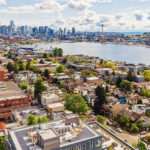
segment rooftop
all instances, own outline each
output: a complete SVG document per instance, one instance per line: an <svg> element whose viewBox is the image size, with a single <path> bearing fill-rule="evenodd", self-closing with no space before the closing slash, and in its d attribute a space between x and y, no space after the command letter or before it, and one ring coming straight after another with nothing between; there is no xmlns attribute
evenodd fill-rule
<svg viewBox="0 0 150 150"><path fill-rule="evenodd" d="M0 71L8 71L4 66L0 65Z"/></svg>
<svg viewBox="0 0 150 150"><path fill-rule="evenodd" d="M43 131L38 131L39 135L40 133L41 138L45 140L56 137L59 135L51 128L52 129L41 130Z"/></svg>
<svg viewBox="0 0 150 150"><path fill-rule="evenodd" d="M101 134L100 134L91 128L81 120L79 122L81 123L78 125L74 123L70 125L65 125L65 120L64 118L59 120L45 123L37 125L24 127L25 128L21 128L9 131L10 134L9 134L12 141L16 148L16 150L29 150L38 146L39 145L34 144L33 141L32 136L35 137L38 132L42 138L46 140L55 137L59 137L60 141L60 147L66 146L72 144L93 138L101 136ZM66 132L62 134L59 132L62 131L62 130ZM68 117L72 117L75 115L70 115L72 116L68 116ZM39 148L43 149L40 147L39 147Z"/></svg>
<svg viewBox="0 0 150 150"><path fill-rule="evenodd" d="M60 103L55 103L47 105L47 107L51 108L60 107L64 107L64 104Z"/></svg>

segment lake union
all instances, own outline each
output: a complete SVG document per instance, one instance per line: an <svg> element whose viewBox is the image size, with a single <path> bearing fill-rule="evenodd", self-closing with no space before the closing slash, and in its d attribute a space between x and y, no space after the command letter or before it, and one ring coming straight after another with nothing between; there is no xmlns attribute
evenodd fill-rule
<svg viewBox="0 0 150 150"><path fill-rule="evenodd" d="M99 57L108 60L119 61L123 61L129 63L135 63L133 64L143 63L149 65L150 65L150 48L146 47L136 46L124 45L110 44L106 44L87 42L77 42L75 43L52 43L46 44L48 43L42 43L40 46L44 48L49 48L51 45L54 49L54 47L62 48L64 51L64 55L69 55L74 54L72 55L78 54L82 54L86 55Z"/></svg>

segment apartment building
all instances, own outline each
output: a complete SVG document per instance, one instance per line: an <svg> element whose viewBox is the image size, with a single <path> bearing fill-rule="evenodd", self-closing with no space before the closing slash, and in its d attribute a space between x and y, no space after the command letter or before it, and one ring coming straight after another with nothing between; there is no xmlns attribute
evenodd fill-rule
<svg viewBox="0 0 150 150"><path fill-rule="evenodd" d="M7 81L8 79L8 70L4 67L1 65L0 66L0 81Z"/></svg>
<svg viewBox="0 0 150 150"><path fill-rule="evenodd" d="M68 115L63 118L59 120L45 123L31 126L29 126L9 131L8 137L6 140L6 147L5 145L6 150L101 150L102 148L102 135L94 130L86 124L81 120L80 120L78 115L70 114L72 115Z"/></svg>

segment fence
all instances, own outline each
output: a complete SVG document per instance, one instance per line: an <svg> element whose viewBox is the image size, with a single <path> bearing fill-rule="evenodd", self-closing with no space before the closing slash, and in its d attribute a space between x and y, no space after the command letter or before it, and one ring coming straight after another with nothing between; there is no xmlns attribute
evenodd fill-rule
<svg viewBox="0 0 150 150"><path fill-rule="evenodd" d="M100 124L98 122L94 121L94 122L89 123L89 125L96 124L102 128L104 130L114 137L119 141L125 145L127 147L132 150L136 150L136 149L128 144L124 141L118 137L113 133Z"/></svg>

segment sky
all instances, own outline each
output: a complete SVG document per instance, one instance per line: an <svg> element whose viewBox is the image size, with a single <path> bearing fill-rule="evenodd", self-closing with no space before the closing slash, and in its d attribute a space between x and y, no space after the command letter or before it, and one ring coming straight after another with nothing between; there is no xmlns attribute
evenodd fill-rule
<svg viewBox="0 0 150 150"><path fill-rule="evenodd" d="M101 24L104 24L104 31L113 32L135 32L150 31L150 0L0 0L0 25L8 25L10 20L14 20L16 26L20 25L39 26L44 25L48 26L54 29L62 28L66 27L68 30L74 27L79 31L101 31Z"/></svg>

